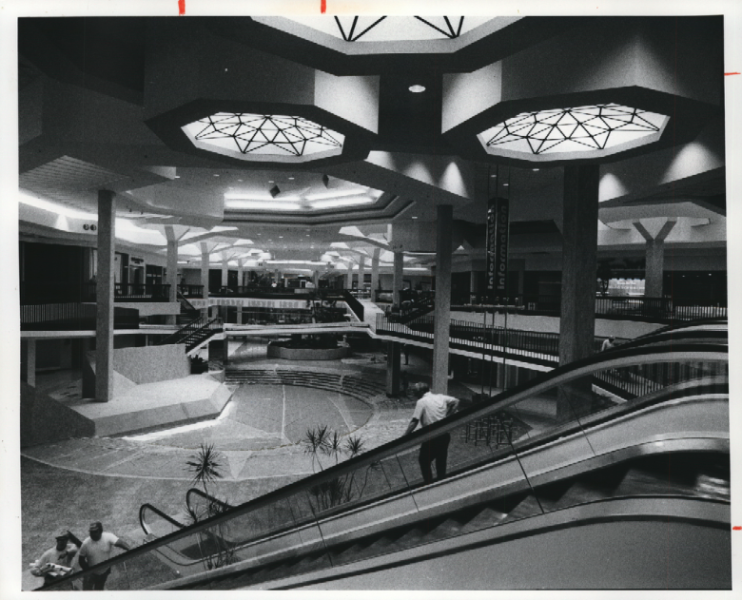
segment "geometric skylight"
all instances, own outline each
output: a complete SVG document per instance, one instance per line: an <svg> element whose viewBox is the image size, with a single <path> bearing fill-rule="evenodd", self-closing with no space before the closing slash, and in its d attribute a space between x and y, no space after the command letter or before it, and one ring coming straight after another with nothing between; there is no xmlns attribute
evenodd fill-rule
<svg viewBox="0 0 742 600"><path fill-rule="evenodd" d="M243 160L253 161L304 162L308 158L315 159L341 154L345 136L302 117L279 115L268 115L248 113L217 113L186 125L181 128L196 147Z"/></svg>
<svg viewBox="0 0 742 600"><path fill-rule="evenodd" d="M437 40L455 39L492 19L492 17L437 16L433 17L407 16L368 16L345 15L341 16L305 16L289 17L289 19L347 42L375 42Z"/></svg>
<svg viewBox="0 0 742 600"><path fill-rule="evenodd" d="M494 155L525 158L532 160L552 160L607 155L653 142L660 138L669 118L663 115L612 103L595 105L527 112L521 113L477 135L487 152Z"/></svg>

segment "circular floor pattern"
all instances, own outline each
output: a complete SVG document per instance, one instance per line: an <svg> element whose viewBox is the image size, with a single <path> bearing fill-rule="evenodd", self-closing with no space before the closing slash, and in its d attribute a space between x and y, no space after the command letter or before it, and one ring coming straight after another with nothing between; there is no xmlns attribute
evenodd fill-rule
<svg viewBox="0 0 742 600"><path fill-rule="evenodd" d="M324 425L344 436L363 426L372 417L373 409L367 403L340 393L313 388L285 385L240 385L219 418L205 423L128 438L158 445L181 448L196 448L203 443L213 443L217 449L224 451L254 451L301 443L308 429Z"/></svg>

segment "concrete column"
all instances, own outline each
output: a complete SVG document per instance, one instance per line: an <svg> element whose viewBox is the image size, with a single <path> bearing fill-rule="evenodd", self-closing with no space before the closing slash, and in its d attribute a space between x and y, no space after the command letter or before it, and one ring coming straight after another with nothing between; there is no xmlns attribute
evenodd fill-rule
<svg viewBox="0 0 742 600"><path fill-rule="evenodd" d="M167 238L167 271L166 282L169 286L168 301L172 303L177 302L177 283L178 243L173 230L173 226L166 226L165 230ZM176 324L177 320L176 315L167 315L167 324Z"/></svg>
<svg viewBox="0 0 742 600"><path fill-rule="evenodd" d="M358 289L360 290L364 289L365 266L366 260L365 256L361 255L359 258L359 264L358 285Z"/></svg>
<svg viewBox="0 0 742 600"><path fill-rule="evenodd" d="M664 245L664 241L676 223L676 219L667 219L657 233L654 236L640 220L633 223L635 227L646 241L645 252L645 297L652 298L661 298L663 294Z"/></svg>
<svg viewBox="0 0 742 600"><path fill-rule="evenodd" d="M24 354L22 365L21 379L27 383L30 387L35 387L36 383L35 379L36 371L36 339L29 339L27 340L22 340L22 347Z"/></svg>
<svg viewBox="0 0 742 600"><path fill-rule="evenodd" d="M480 292L478 272L474 271L470 271L470 302L473 302L475 297L479 296Z"/></svg>
<svg viewBox="0 0 742 600"><path fill-rule="evenodd" d="M437 205L436 237L436 277L434 327L434 339L432 383L432 393L448 394L449 350L451 279L452 249L452 205Z"/></svg>
<svg viewBox="0 0 742 600"><path fill-rule="evenodd" d="M112 399L113 392L114 290L115 224L115 194L108 190L98 190L98 222L97 245L98 269L96 287L97 309L96 328L95 400L101 402L107 402Z"/></svg>
<svg viewBox="0 0 742 600"><path fill-rule="evenodd" d="M347 290L352 288L353 274L353 266L354 266L352 262L350 262L347 266L346 282L345 286Z"/></svg>
<svg viewBox="0 0 742 600"><path fill-rule="evenodd" d="M224 257L222 261L221 274L221 283L222 287L226 287L228 284L228 259Z"/></svg>
<svg viewBox="0 0 742 600"><path fill-rule="evenodd" d="M313 270L312 280L315 287L315 289L320 287L319 286L319 279L320 275L319 271L315 270L314 272Z"/></svg>
<svg viewBox="0 0 742 600"><path fill-rule="evenodd" d="M386 395L393 396L398 394L400 390L401 378L401 344L389 341L387 345Z"/></svg>
<svg viewBox="0 0 742 600"><path fill-rule="evenodd" d="M402 288L403 278L403 251L394 251L393 283L393 303L401 307L401 297L400 293Z"/></svg>
<svg viewBox="0 0 742 600"><path fill-rule="evenodd" d="M237 283L238 287L243 287L244 285L243 279L244 277L244 259L239 259L238 262L238 274Z"/></svg>
<svg viewBox="0 0 742 600"><path fill-rule="evenodd" d="M563 365L592 355L594 344L597 255L598 199L599 165L569 165L564 168L563 241L560 332L559 345L559 363ZM590 381L586 379L560 389L557 404L557 418L566 419L583 414L589 409L591 400Z"/></svg>
<svg viewBox="0 0 742 600"><path fill-rule="evenodd" d="M177 277L178 261L178 242L174 235L173 226L166 226L165 229L167 240L167 270L166 283L169 284L169 302L177 302L177 287L178 281Z"/></svg>
<svg viewBox="0 0 742 600"><path fill-rule="evenodd" d="M209 276L210 254L205 243L201 242L201 269L200 280L203 287L202 296L203 299L208 299L209 285Z"/></svg>
<svg viewBox="0 0 742 600"><path fill-rule="evenodd" d="M371 265L371 278L372 300L375 300L375 293L378 288L379 272L379 262L380 248L375 248L373 253Z"/></svg>

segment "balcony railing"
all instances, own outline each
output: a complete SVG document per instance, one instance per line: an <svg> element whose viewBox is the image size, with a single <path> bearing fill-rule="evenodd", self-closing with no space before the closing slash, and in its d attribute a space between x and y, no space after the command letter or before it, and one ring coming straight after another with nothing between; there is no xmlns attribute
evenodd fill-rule
<svg viewBox="0 0 742 600"><path fill-rule="evenodd" d="M97 307L92 304L68 303L58 304L39 304L20 306L20 322L22 331L63 331L96 330ZM131 308L114 307L114 329L139 329L139 311Z"/></svg>
<svg viewBox="0 0 742 600"><path fill-rule="evenodd" d="M114 283L114 301L118 301L135 302L139 301L152 302L169 302L170 284L130 284ZM84 289L84 301L91 302L96 302L96 283L87 283Z"/></svg>
<svg viewBox="0 0 742 600"><path fill-rule="evenodd" d="M727 309L725 302L714 305L699 305L678 303L671 298L661 298L621 296L596 296L595 315L606 318L619 318L645 320L657 322L689 321L693 320L727 318ZM452 301L452 309L475 312L502 311L506 309L511 312L529 314L538 314L560 316L561 295L524 295L504 297L496 297L492 302L482 295L471 294L467 304L458 304Z"/></svg>

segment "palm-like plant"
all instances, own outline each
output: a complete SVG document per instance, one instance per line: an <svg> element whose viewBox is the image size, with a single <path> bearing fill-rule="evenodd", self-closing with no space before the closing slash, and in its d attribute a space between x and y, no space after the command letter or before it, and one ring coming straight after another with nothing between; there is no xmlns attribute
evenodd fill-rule
<svg viewBox="0 0 742 600"><path fill-rule="evenodd" d="M192 483L195 485L202 485L205 493L208 493L208 485L214 483L224 476L220 470L223 466L223 456L215 448L214 444L206 444L202 442L196 454L191 456L190 460L186 461L187 468L192 476Z"/></svg>

